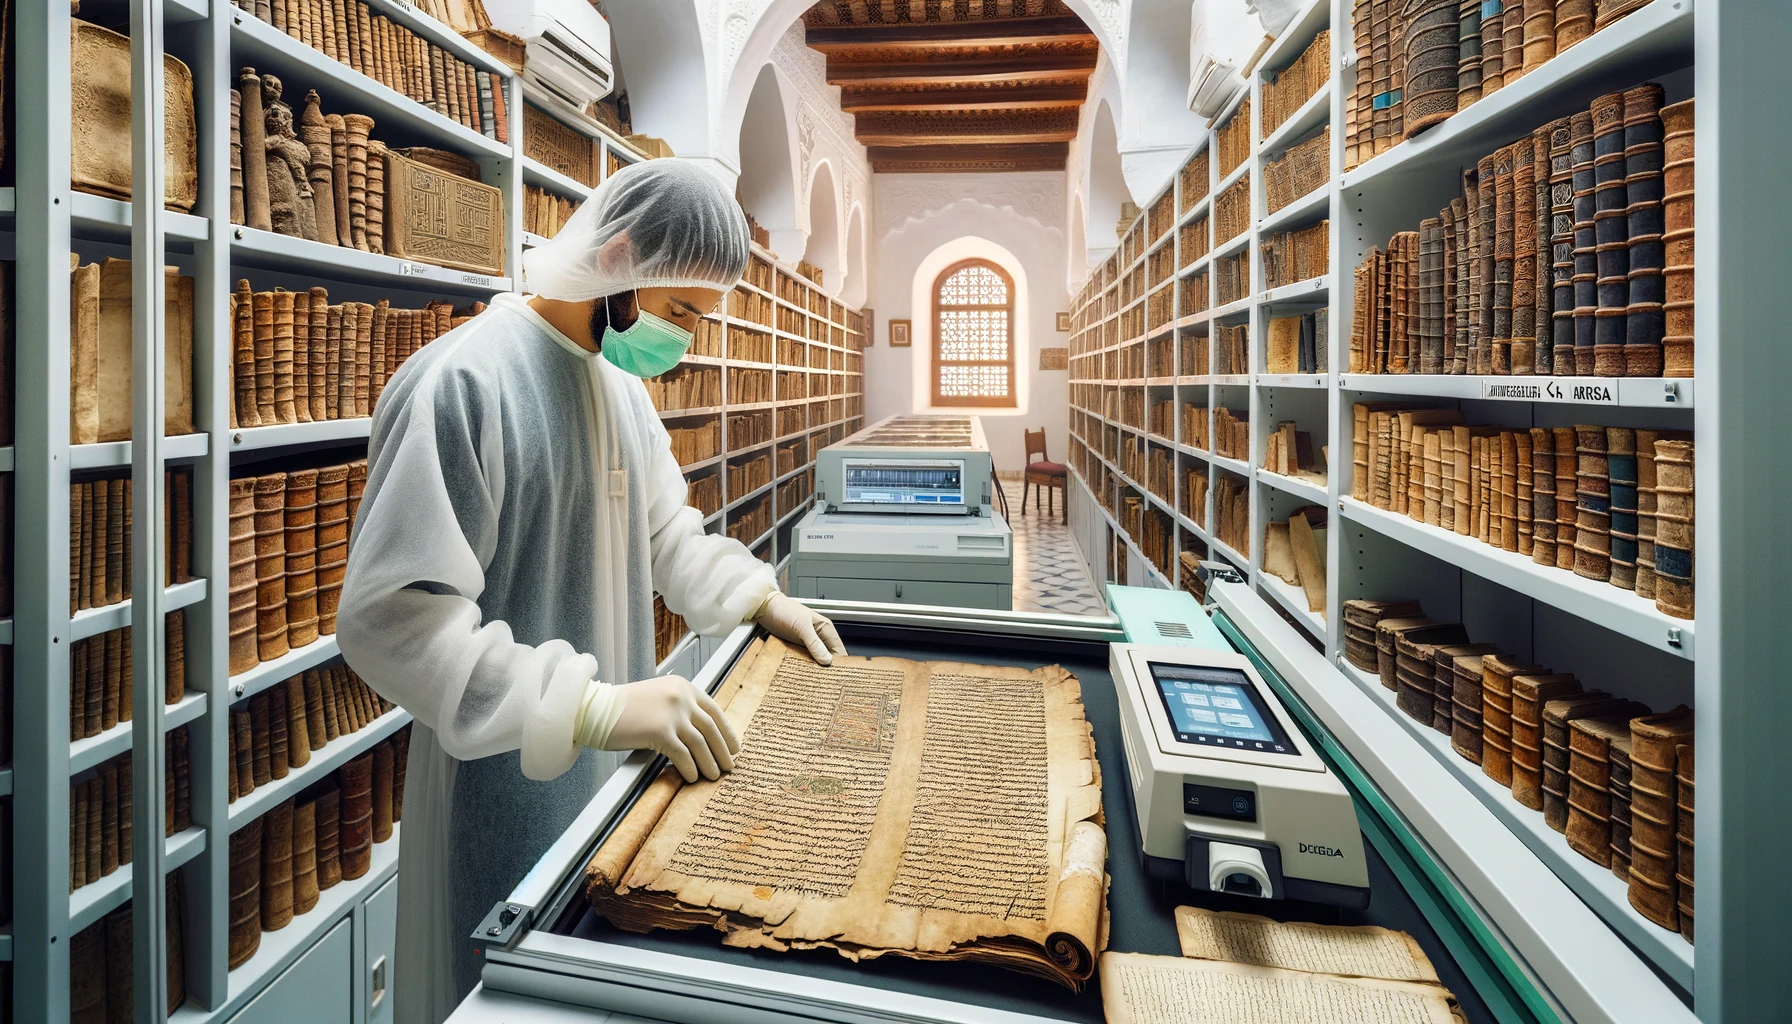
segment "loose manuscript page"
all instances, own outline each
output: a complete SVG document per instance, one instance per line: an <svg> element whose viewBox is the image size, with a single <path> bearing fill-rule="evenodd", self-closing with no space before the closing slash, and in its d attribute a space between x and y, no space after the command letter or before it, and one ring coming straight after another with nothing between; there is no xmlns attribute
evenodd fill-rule
<svg viewBox="0 0 1792 1024"><path fill-rule="evenodd" d="M1373 926L1347 927L1299 922L1282 923L1260 916L1183 906L1176 908L1177 931L1183 957L1337 975L1436 984L1440 979L1416 941L1404 932Z"/></svg>
<svg viewBox="0 0 1792 1024"><path fill-rule="evenodd" d="M588 870L588 895L597 912L625 929L718 927L728 945L777 949L831 947L852 958L894 954L924 959L978 959L1033 972L1076 987L1093 973L1105 896L1105 836L1101 828L1099 778L1077 679L1057 666L1035 670L890 658L837 657L832 667L819 667L804 653L772 638L750 648L717 696L744 741L733 773L689 786L669 772L657 780L596 854Z"/></svg>
<svg viewBox="0 0 1792 1024"><path fill-rule="evenodd" d="M1244 964L1111 952L1101 955L1101 986L1106 1024L1448 1024L1455 1024L1447 991L1440 986L1315 974Z"/></svg>

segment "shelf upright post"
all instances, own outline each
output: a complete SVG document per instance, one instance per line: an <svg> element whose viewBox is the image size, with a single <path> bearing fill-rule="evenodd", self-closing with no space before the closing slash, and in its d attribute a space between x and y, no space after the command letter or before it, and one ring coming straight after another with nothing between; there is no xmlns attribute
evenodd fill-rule
<svg viewBox="0 0 1792 1024"><path fill-rule="evenodd" d="M1344 405L1338 379L1342 370L1340 337L1348 318L1340 315L1340 300L1343 295L1342 240L1345 203L1339 183L1343 167L1345 108L1350 93L1345 87L1346 68L1342 59L1351 35L1348 0L1333 0L1330 19L1329 87L1329 120L1331 143L1329 148L1326 292L1328 306L1327 335L1314 342L1324 356L1328 429L1327 504L1328 517L1340 514L1346 468L1351 464L1350 410ZM1341 580L1343 533L1336 522L1327 532L1326 569L1326 635L1321 638L1328 659L1335 660L1343 649Z"/></svg>
<svg viewBox="0 0 1792 1024"><path fill-rule="evenodd" d="M163 796L165 772L163 726L165 709L164 556L162 545L165 327L163 112L163 0L131 0L132 287L132 466L133 533L131 622L133 662L140 680L133 691L132 757L133 819L132 903L134 1020L139 1024L159 1024L166 1010L167 962L163 877L165 808Z"/></svg>
<svg viewBox="0 0 1792 1024"><path fill-rule="evenodd" d="M1786 345L1784 287L1792 214L1779 171L1792 156L1792 111L1779 70L1791 35L1782 7L1771 0L1699 0L1695 13L1698 199L1695 216L1701 269L1696 280L1695 408L1699 646L1695 669L1700 800L1696 817L1697 943L1693 1006L1704 1021L1768 1020L1784 1015L1785 922L1792 913L1792 887L1786 884L1778 854L1792 839L1792 760L1780 755L1792 715L1784 680L1792 646L1785 582L1792 568L1784 527L1792 494L1785 471L1792 447L1785 420L1785 382L1792 379L1792 349Z"/></svg>
<svg viewBox="0 0 1792 1024"><path fill-rule="evenodd" d="M16 129L11 149L16 173L16 282L14 303L17 366L15 476L15 546L16 611L14 621L15 697L15 774L13 847L13 1018L22 1021L65 1021L69 1015L69 661L68 567L70 311L68 260L70 255L71 73L69 4L39 2L14 5Z"/></svg>
<svg viewBox="0 0 1792 1024"><path fill-rule="evenodd" d="M216 1008L228 999L228 810L226 774L234 769L229 763L228 601L229 581L228 498L232 434L229 414L232 384L231 368L229 174L230 17L211 17L181 30L191 45L201 187L195 212L209 220L205 239L195 244L193 395L195 426L209 435L206 455L192 466L192 576L207 580L207 601L186 611L187 686L209 694L205 715L188 727L192 748L192 813L195 824L208 830L204 850L183 870L185 990L201 1007Z"/></svg>
<svg viewBox="0 0 1792 1024"><path fill-rule="evenodd" d="M524 225L523 216L524 193L522 168L521 123L522 92L520 78L513 75L498 76L494 86L506 90L506 112L509 119L508 137L511 141L509 155L484 157L479 160L485 182L499 189L501 193L504 213L505 257L504 273L510 277L515 291L524 292L522 261Z"/></svg>

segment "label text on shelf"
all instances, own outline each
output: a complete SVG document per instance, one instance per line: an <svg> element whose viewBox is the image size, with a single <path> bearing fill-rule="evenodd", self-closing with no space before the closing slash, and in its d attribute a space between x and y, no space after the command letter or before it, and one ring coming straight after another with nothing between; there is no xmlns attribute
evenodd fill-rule
<svg viewBox="0 0 1792 1024"><path fill-rule="evenodd" d="M1616 382L1593 381L1553 378L1535 378L1535 383L1509 379L1483 378L1481 385L1481 398L1489 400L1615 405L1619 404Z"/></svg>

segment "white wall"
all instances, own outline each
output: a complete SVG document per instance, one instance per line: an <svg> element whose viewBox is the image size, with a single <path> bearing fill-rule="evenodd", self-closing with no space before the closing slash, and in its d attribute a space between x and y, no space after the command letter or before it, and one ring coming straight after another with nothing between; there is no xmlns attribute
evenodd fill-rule
<svg viewBox="0 0 1792 1024"><path fill-rule="evenodd" d="M1023 405L1013 410L979 410L998 468L1013 471L1024 465L1024 429L1046 428L1049 455L1060 462L1067 456L1067 372L1037 370L1039 348L1067 346L1069 336L1055 331L1056 313L1067 310L1064 175L1061 171L1004 174L874 175L872 188L876 198L868 306L875 310L874 343L865 353L866 422L924 407L930 384L930 308L925 300L935 274L951 261L973 255L991 259L1011 270L1025 308L1017 311L1017 390ZM914 344L908 349L888 348L888 321L893 318L915 321ZM917 288L917 271L924 279Z"/></svg>

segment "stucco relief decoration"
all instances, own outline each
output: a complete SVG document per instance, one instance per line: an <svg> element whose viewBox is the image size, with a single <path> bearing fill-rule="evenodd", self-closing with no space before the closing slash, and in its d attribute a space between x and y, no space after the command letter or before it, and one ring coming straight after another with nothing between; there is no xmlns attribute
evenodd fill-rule
<svg viewBox="0 0 1792 1024"><path fill-rule="evenodd" d="M900 176L888 176L877 188L878 225L889 225L883 232L885 237L897 234L912 226L946 215L955 209L975 207L1008 212L1025 219L1043 230L1061 233L1064 204L1061 175L1041 174L1034 176L1010 176L998 186L993 178L979 185L979 199L963 198L951 203L939 204L941 189L937 179L925 176L903 181Z"/></svg>

